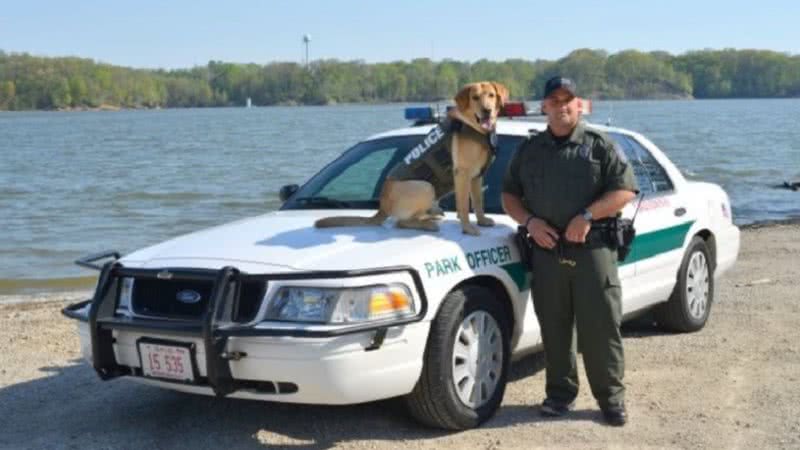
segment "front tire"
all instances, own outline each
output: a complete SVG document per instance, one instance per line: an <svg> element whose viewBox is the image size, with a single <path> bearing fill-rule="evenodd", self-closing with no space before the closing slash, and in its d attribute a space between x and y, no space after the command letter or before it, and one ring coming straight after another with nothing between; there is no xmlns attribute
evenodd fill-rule
<svg viewBox="0 0 800 450"><path fill-rule="evenodd" d="M431 326L425 353L422 374L414 389L405 399L410 414L417 420L429 426L453 430L461 430L476 427L494 415L502 401L506 385L510 362L510 321L505 310L498 300L488 289L477 286L466 286L448 294Z"/></svg>
<svg viewBox="0 0 800 450"><path fill-rule="evenodd" d="M705 325L708 319L713 299L714 289L713 265L707 245L702 238L695 236L690 243L679 270L677 282L672 294L667 302L656 307L655 312L657 322L664 328L670 331L683 332L693 332L702 329Z"/></svg>

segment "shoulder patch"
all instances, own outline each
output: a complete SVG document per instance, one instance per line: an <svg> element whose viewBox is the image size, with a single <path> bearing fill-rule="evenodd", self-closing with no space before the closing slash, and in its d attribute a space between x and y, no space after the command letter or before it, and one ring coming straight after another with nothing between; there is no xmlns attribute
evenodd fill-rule
<svg viewBox="0 0 800 450"><path fill-rule="evenodd" d="M622 153L617 144L605 133L598 130L586 128L586 134L592 137L593 140L592 145L592 157L596 160L603 161L612 149L619 155Z"/></svg>
<svg viewBox="0 0 800 450"><path fill-rule="evenodd" d="M610 140L609 136L605 133L599 130L587 127L586 129L585 127L585 133L590 135L600 142L606 143L610 142Z"/></svg>

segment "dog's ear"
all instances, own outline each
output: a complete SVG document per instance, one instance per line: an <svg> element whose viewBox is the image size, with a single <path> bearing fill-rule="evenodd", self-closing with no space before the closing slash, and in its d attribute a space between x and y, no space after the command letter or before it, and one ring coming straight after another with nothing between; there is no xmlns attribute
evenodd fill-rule
<svg viewBox="0 0 800 450"><path fill-rule="evenodd" d="M467 84L460 90L454 98L456 105L459 110L464 111L468 109L469 105L470 94L472 86L472 84Z"/></svg>
<svg viewBox="0 0 800 450"><path fill-rule="evenodd" d="M491 83L495 90L498 97L499 106L501 107L508 101L509 97L509 91L503 84L492 82Z"/></svg>

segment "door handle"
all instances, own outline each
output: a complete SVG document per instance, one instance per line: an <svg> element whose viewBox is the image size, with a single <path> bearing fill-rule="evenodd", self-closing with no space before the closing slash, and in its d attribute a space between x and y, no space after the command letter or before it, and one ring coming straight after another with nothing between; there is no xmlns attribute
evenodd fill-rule
<svg viewBox="0 0 800 450"><path fill-rule="evenodd" d="M683 215L687 212L686 208L682 207L679 207L674 210L674 215L678 217L684 216Z"/></svg>

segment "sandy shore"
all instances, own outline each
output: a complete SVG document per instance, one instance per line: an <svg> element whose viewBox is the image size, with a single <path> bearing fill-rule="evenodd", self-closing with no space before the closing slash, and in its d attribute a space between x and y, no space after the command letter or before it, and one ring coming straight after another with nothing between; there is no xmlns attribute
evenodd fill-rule
<svg viewBox="0 0 800 450"><path fill-rule="evenodd" d="M738 264L718 284L710 321L704 330L691 334L665 334L644 322L626 326L625 342L630 423L621 429L604 426L592 400L581 367L582 389L575 412L563 420L540 419L535 406L542 399L544 376L540 356L531 356L514 365L504 402L497 416L479 429L454 434L423 428L406 418L396 400L344 407L303 406L192 396L139 385L125 380L101 382L89 366L81 361L73 322L58 313L65 303L63 296L44 298L17 298L13 304L0 303L0 448L251 448L274 447L301 448L604 448L800 448L800 224L747 228Z"/></svg>

